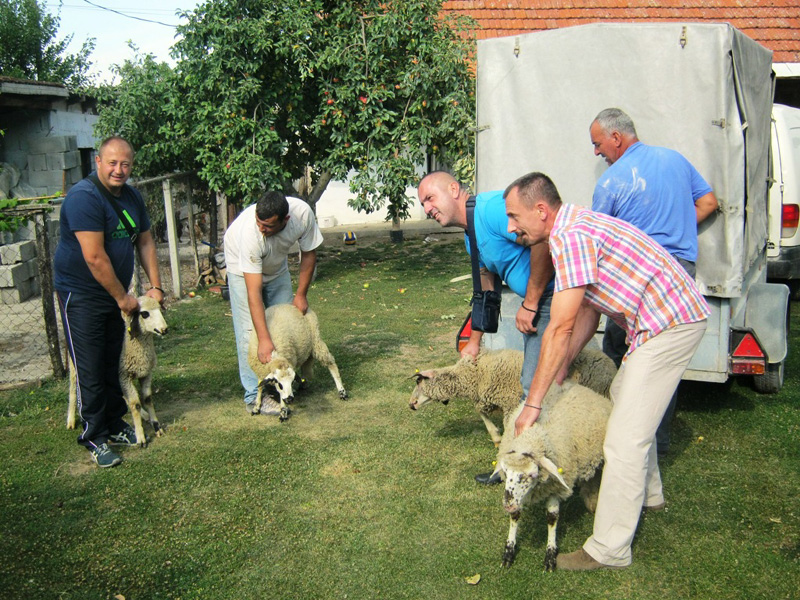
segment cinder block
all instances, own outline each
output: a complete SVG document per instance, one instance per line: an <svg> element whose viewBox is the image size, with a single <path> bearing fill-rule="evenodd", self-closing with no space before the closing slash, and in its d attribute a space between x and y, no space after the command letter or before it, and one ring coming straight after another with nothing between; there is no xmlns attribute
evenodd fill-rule
<svg viewBox="0 0 800 600"><path fill-rule="evenodd" d="M66 152L77 149L77 140L75 136L53 136L34 139L29 141L28 148L30 154L48 154L53 153Z"/></svg>
<svg viewBox="0 0 800 600"><path fill-rule="evenodd" d="M79 165L80 161L80 154L76 151L69 152L46 154L48 170L62 170L71 169Z"/></svg>
<svg viewBox="0 0 800 600"><path fill-rule="evenodd" d="M60 190L64 181L64 171L47 171L32 171L28 173L29 184L35 188L45 188L53 191L50 193Z"/></svg>
<svg viewBox="0 0 800 600"><path fill-rule="evenodd" d="M29 154L28 157L28 171L44 171L48 170L47 156L43 154Z"/></svg>
<svg viewBox="0 0 800 600"><path fill-rule="evenodd" d="M31 279L31 275L29 261L22 263L18 263L10 265L0 265L0 288L12 288L17 287L27 280Z"/></svg>
<svg viewBox="0 0 800 600"><path fill-rule="evenodd" d="M34 281L29 279L21 284L20 286L13 288L0 288L0 300L4 305L13 304L17 304L25 301L34 296Z"/></svg>
<svg viewBox="0 0 800 600"><path fill-rule="evenodd" d="M36 256L36 249L34 240L19 242L0 246L0 262L4 265L11 265L22 262L28 261Z"/></svg>
<svg viewBox="0 0 800 600"><path fill-rule="evenodd" d="M81 166L80 165L70 168L67 172L67 184L70 185L77 183L83 179L83 175Z"/></svg>

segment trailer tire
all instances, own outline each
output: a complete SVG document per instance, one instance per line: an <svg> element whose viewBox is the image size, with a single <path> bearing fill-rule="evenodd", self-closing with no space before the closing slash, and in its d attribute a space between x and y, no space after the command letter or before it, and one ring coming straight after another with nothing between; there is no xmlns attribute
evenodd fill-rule
<svg viewBox="0 0 800 600"><path fill-rule="evenodd" d="M767 364L767 371L762 375L756 375L753 379L754 387L757 392L764 394L774 394L779 392L783 386L784 376L784 360L779 363L773 363Z"/></svg>

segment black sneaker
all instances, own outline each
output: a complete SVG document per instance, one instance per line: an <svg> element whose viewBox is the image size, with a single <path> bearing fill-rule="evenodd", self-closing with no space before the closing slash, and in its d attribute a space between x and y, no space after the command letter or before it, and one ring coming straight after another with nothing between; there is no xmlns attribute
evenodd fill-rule
<svg viewBox="0 0 800 600"><path fill-rule="evenodd" d="M118 446L136 446L138 443L137 437L134 428L127 424L124 429L117 433L109 436L109 445Z"/></svg>
<svg viewBox="0 0 800 600"><path fill-rule="evenodd" d="M103 443L90 449L90 453L95 463L101 468L113 467L121 463L123 459L111 450L106 443Z"/></svg>

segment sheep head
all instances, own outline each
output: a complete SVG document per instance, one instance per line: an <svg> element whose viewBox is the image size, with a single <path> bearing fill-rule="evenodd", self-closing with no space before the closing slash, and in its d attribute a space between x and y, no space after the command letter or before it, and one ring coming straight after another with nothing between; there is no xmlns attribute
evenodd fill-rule
<svg viewBox="0 0 800 600"><path fill-rule="evenodd" d="M296 374L294 369L287 359L279 355L277 351L273 351L270 362L264 366L270 371L259 383L259 385L268 385L274 388L278 393L282 401L287 403L293 401L293 384Z"/></svg>
<svg viewBox="0 0 800 600"><path fill-rule="evenodd" d="M136 338L142 335L153 334L161 336L167 333L168 327L159 302L148 296L141 296L138 299L140 305L139 310L126 318L128 325L128 330L131 338Z"/></svg>
<svg viewBox="0 0 800 600"><path fill-rule="evenodd" d="M527 498L537 485L544 483L553 477L568 490L572 491L559 473L558 468L550 459L545 456L538 457L529 452L518 452L511 450L498 459L496 471L504 475L505 482L504 501L504 509L512 516L518 516L524 505Z"/></svg>
<svg viewBox="0 0 800 600"><path fill-rule="evenodd" d="M469 357L461 359L456 365L416 373L412 376L416 381L416 386L412 393L408 406L413 410L429 402L434 401L440 402L445 405L453 398L463 393L464 388L472 388L471 383L477 374L477 365Z"/></svg>

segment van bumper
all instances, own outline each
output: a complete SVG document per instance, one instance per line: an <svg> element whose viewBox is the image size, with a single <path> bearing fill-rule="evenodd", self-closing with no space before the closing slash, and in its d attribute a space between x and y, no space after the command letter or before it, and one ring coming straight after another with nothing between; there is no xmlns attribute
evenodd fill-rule
<svg viewBox="0 0 800 600"><path fill-rule="evenodd" d="M781 248L778 256L767 260L767 268L768 278L772 280L778 279L782 280L787 279L800 279L800 246Z"/></svg>

